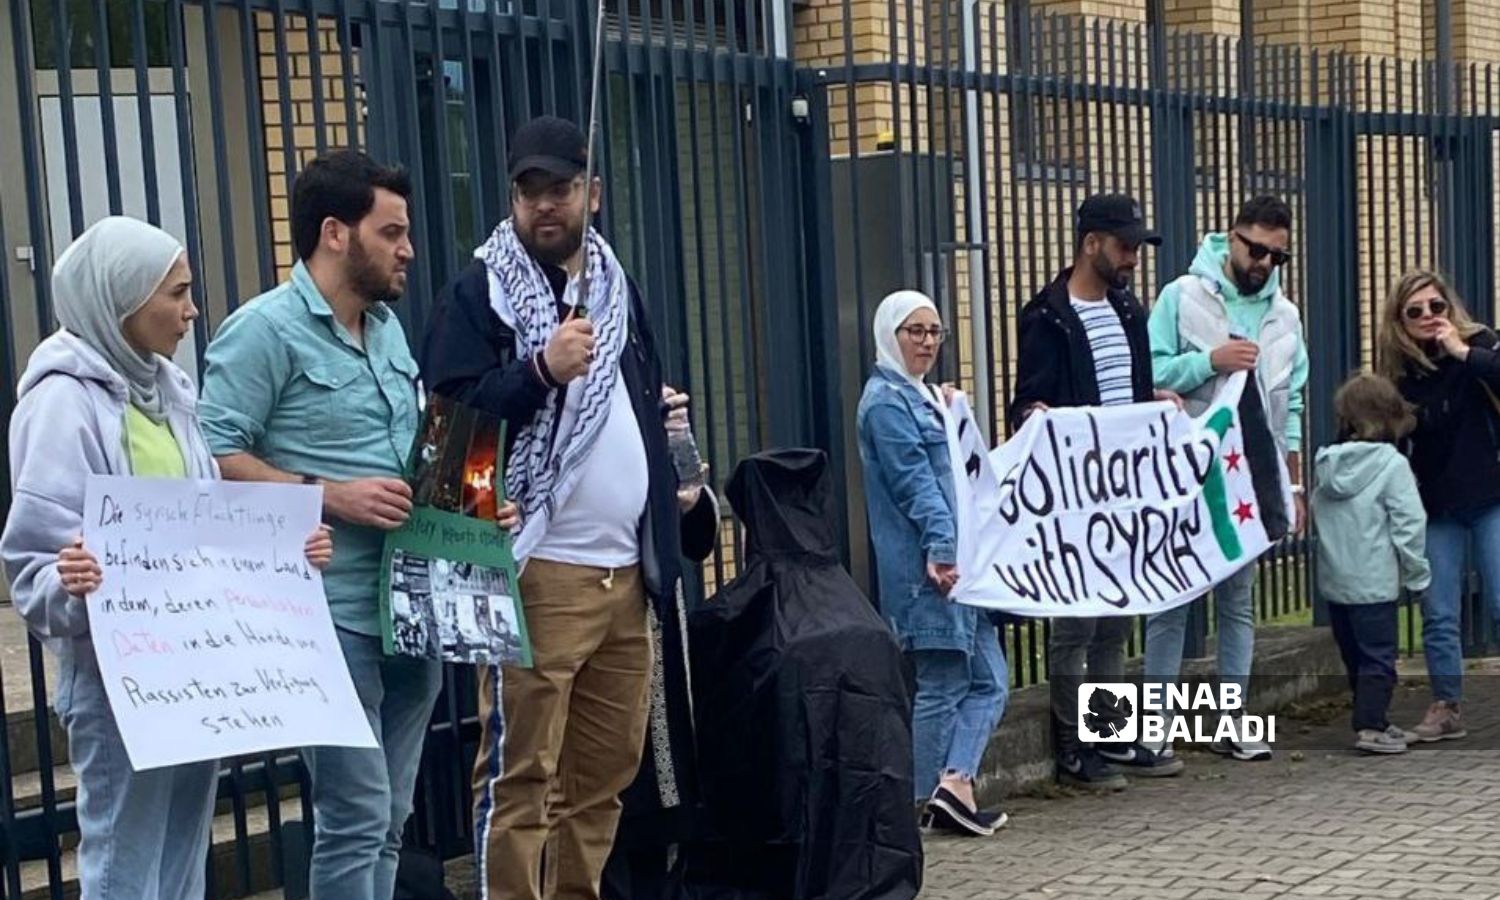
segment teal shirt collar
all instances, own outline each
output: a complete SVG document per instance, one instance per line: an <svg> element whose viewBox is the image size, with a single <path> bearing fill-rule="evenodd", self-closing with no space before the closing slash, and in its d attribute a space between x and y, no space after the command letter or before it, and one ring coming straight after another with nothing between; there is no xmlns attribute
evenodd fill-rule
<svg viewBox="0 0 1500 900"><path fill-rule="evenodd" d="M317 317L334 320L333 310L308 270L304 262L299 260L293 267L290 281L297 295L302 301L309 313ZM387 303L381 302L367 306L367 313L377 324L384 324L390 317L392 313Z"/></svg>

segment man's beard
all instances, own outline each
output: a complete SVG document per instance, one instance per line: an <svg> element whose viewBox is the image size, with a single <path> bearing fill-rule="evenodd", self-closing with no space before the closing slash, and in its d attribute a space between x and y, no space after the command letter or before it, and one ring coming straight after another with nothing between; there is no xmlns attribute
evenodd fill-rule
<svg viewBox="0 0 1500 900"><path fill-rule="evenodd" d="M1237 288L1242 296L1250 296L1258 293L1265 285L1269 279L1269 275L1262 270L1256 269L1243 269L1231 259L1230 264L1231 274Z"/></svg>
<svg viewBox="0 0 1500 900"><path fill-rule="evenodd" d="M551 246L541 246L535 239L535 225L528 228L516 228L516 235L528 254L542 264L562 268L579 251L583 241L583 231L581 222L574 227L562 222L564 230L561 239Z"/></svg>
<svg viewBox="0 0 1500 900"><path fill-rule="evenodd" d="M397 302L401 296L401 290L393 286L394 279L381 273L372 261L358 237L351 236L349 258L347 262L349 287L369 304Z"/></svg>
<svg viewBox="0 0 1500 900"><path fill-rule="evenodd" d="M1113 291L1120 291L1125 289L1129 286L1133 270L1123 274L1119 268L1110 264L1108 260L1101 255L1094 259L1092 265L1097 276Z"/></svg>

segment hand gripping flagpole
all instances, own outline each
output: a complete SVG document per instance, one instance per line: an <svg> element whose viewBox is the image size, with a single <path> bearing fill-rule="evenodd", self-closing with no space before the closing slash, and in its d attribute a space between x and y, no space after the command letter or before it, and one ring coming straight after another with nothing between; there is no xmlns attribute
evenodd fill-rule
<svg viewBox="0 0 1500 900"><path fill-rule="evenodd" d="M595 159L596 133L598 126L600 85L603 66L603 53L605 37L605 0L597 0L597 11L595 25L588 122L586 131L585 206L583 224L583 259L579 279L579 292L576 305L579 315L586 315L587 304L589 297L589 268L588 247L593 218L592 186L595 175Z"/></svg>

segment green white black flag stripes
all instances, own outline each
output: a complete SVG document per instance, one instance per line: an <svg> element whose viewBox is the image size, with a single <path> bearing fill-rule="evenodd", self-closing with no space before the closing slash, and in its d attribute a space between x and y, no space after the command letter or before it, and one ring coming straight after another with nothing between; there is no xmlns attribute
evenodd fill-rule
<svg viewBox="0 0 1500 900"><path fill-rule="evenodd" d="M1191 600L1257 558L1283 536L1294 505L1284 462L1276 452L1256 393L1245 394L1246 376L1231 378L1210 408L1196 420L1169 403L1055 410L1034 414L1011 440L986 455L984 439L964 399L955 400L949 438L958 508L960 578L952 599L969 604L1029 616L1132 615L1162 611Z"/></svg>

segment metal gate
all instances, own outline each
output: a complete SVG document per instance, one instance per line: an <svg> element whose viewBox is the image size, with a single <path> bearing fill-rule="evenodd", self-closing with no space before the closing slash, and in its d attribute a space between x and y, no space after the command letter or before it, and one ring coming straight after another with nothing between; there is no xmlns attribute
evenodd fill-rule
<svg viewBox="0 0 1500 900"><path fill-rule="evenodd" d="M1493 71L1363 59L1105 20L1031 15L1025 0L607 0L604 228L648 302L669 378L692 393L701 442L720 482L743 455L766 446L809 444L828 449L840 480L841 533L854 574L870 576L852 428L855 402L872 358L869 319L886 290L916 285L932 293L958 333L945 350L946 375L962 382L999 438L1014 377L1015 316L1071 255L1070 212L1087 193L1111 188L1138 196L1168 241L1144 266L1137 287L1146 299L1186 267L1201 232L1225 228L1242 198L1266 190L1286 196L1298 215L1289 291L1303 306L1313 361L1308 450L1330 438L1330 392L1350 369L1372 361L1375 311L1387 287L1405 266L1436 263L1450 271L1483 318L1492 320L1496 254ZM327 147L357 145L413 171L418 259L399 315L418 339L433 295L506 210L505 142L518 123L542 111L577 117L584 108L593 3L545 0L13 0L0 20L0 120L19 123L0 132L0 364L0 416L9 421L15 375L52 322L48 271L58 249L101 214L126 211L163 225L187 245L205 313L182 359L193 372L214 329L239 303L275 283L291 268L288 189L301 163ZM72 786L62 736L48 714L47 659L14 628L0 655L0 850L6 896L62 896L71 880ZM293 753L227 762L209 871L213 895L239 896L297 878L308 849L306 773ZM469 768L478 733L469 673L450 669L428 738L410 841L451 858L470 847ZM1311 581L1305 545L1293 543L1262 564L1260 619L1307 614ZM1028 621L1004 632L1016 685L1045 679L1045 627ZM693 585L706 594L736 573L738 533L726 517L720 549ZM1482 649L1490 624L1471 606L1466 642Z"/></svg>
<svg viewBox="0 0 1500 900"><path fill-rule="evenodd" d="M205 312L179 360L195 376L214 328L242 302L284 278L293 263L288 223L290 186L302 163L330 147L355 146L412 170L417 257L399 314L413 341L420 340L432 297L509 209L505 142L520 123L541 112L580 118L586 99L594 4L557 0L16 0L0 25L7 88L0 88L0 113L21 126L0 135L0 237L8 262L0 277L5 381L0 415L9 420L15 378L33 347L55 324L50 305L50 261L84 227L106 214L127 213L158 223L184 242L197 277L196 298ZM700 439L721 483L736 460L761 446L811 441L804 295L798 134L789 115L794 83L783 2L606 3L605 208L601 224L646 298L669 380L692 393ZM0 696L0 855L6 896L62 896L72 883L73 783L62 735L48 711L48 658L12 627L0 682L11 685L9 710ZM211 894L233 896L304 881L310 837L306 773L294 753L227 761L209 866ZM471 671L450 667L429 733L409 841L452 858L471 847L470 771L478 733ZM709 590L734 574L735 527L726 515L723 548L695 579L694 591Z"/></svg>

